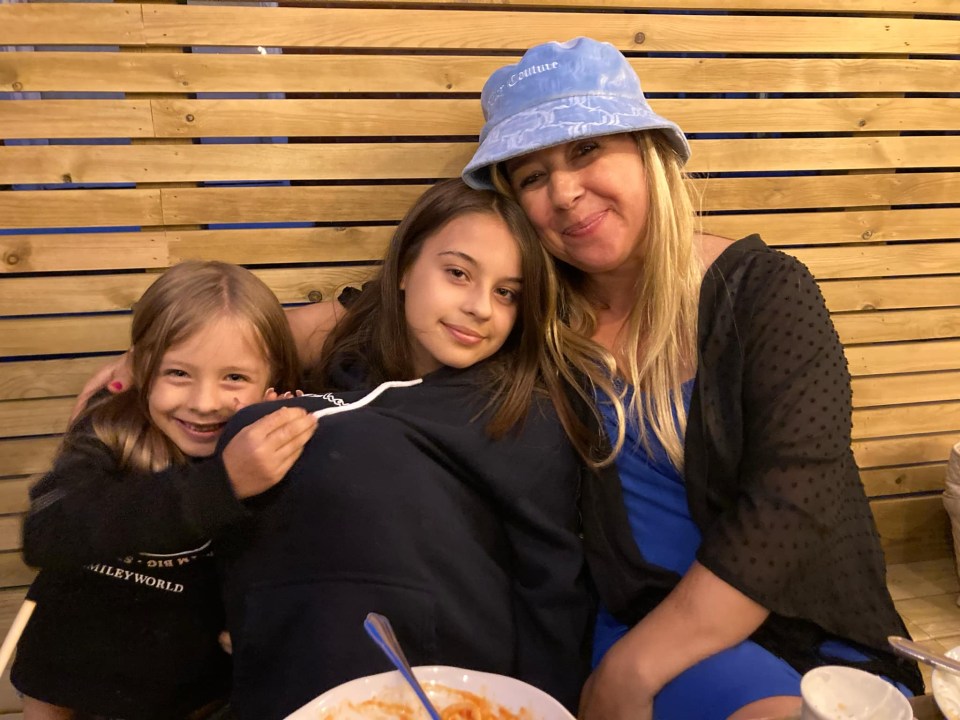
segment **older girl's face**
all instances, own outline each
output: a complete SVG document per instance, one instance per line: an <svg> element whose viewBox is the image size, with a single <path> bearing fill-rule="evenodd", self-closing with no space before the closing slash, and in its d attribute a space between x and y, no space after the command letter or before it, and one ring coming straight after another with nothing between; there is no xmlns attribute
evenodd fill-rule
<svg viewBox="0 0 960 720"><path fill-rule="evenodd" d="M579 140L535 152L507 162L506 169L512 189L551 255L589 274L604 274L626 269L642 260L642 240L646 226L649 205L644 164L635 138L627 133Z"/></svg>
<svg viewBox="0 0 960 720"><path fill-rule="evenodd" d="M466 368L495 354L506 342L516 322L522 287L522 261L518 243L506 223L499 217L490 213L470 213L453 219L425 240L417 257L402 275L401 288L404 292L404 311L416 374L423 375L444 366Z"/></svg>

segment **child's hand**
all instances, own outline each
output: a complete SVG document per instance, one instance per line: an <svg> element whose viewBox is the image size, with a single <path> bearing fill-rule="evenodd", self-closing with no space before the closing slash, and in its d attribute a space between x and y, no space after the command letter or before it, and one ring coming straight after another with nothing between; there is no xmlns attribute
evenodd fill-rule
<svg viewBox="0 0 960 720"><path fill-rule="evenodd" d="M227 445L223 452L223 460L229 476L234 493L242 499L262 493L281 480L300 455L305 444L316 429L317 419L302 408L284 407L264 417L240 431Z"/></svg>
<svg viewBox="0 0 960 720"><path fill-rule="evenodd" d="M266 402L282 399L287 399L295 397L301 397L305 394L300 390L296 390L295 394L288 391L282 394L278 394L273 387L266 389L264 394L263 401Z"/></svg>
<svg viewBox="0 0 960 720"><path fill-rule="evenodd" d="M117 357L113 358L98 370L85 384L81 390L71 411L70 419L71 423L85 408L91 397L106 386L113 393L118 393L129 388L132 383L131 350Z"/></svg>
<svg viewBox="0 0 960 720"><path fill-rule="evenodd" d="M222 649L228 654L232 654L232 639L228 631L222 631L218 637L218 641Z"/></svg>

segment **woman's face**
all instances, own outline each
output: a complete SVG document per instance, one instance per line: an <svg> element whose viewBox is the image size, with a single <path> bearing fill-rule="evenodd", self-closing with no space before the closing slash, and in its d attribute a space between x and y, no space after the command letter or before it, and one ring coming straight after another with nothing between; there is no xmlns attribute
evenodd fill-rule
<svg viewBox="0 0 960 720"><path fill-rule="evenodd" d="M401 288L404 292L404 312L416 373L422 375L444 366L466 368L491 356L501 348L509 336L516 321L522 286L521 256L517 241L504 221L498 216L487 213L470 213L451 220L424 241L419 254L403 274Z"/></svg>
<svg viewBox="0 0 960 720"><path fill-rule="evenodd" d="M514 193L538 232L547 250L556 257L588 274L617 272L642 260L642 240L646 226L649 205L644 164L635 138L627 133L579 140L534 152L506 162L506 170Z"/></svg>

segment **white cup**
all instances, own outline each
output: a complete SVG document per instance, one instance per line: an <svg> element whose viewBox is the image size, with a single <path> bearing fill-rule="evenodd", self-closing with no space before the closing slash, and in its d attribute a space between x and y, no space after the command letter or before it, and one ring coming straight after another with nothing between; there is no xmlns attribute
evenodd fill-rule
<svg viewBox="0 0 960 720"><path fill-rule="evenodd" d="M802 706L800 720L912 720L913 714L909 701L896 687L880 677L858 669L844 666L823 666L810 671L803 676L801 683Z"/></svg>

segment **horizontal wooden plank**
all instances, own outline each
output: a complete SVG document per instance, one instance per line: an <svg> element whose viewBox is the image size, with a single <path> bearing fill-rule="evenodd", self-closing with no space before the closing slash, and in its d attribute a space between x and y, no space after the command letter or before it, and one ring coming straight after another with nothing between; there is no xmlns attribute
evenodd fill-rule
<svg viewBox="0 0 960 720"><path fill-rule="evenodd" d="M949 403L940 403L935 405L911 406L907 407L859 409L854 412L854 438L861 439L876 437L960 429L960 406ZM74 402L73 397L25 400L13 400L0 402L0 437L18 437L62 433L65 427ZM904 457L900 463L920 461L912 457ZM947 391L948 396L956 396L956 392Z"/></svg>
<svg viewBox="0 0 960 720"><path fill-rule="evenodd" d="M836 0L523 0L522 5L560 7L625 7L633 9L658 9L752 11L776 12L799 11L858 14L865 13L959 15L956 5L948 0ZM433 4L479 6L518 5L514 0L462 0L456 4L445 0L399 0L391 5L428 5ZM317 0L284 0L287 5L313 5ZM370 0L341 0L341 4L362 6L368 4Z"/></svg>
<svg viewBox="0 0 960 720"><path fill-rule="evenodd" d="M960 242L943 242L902 245L863 245L852 247L837 247L791 248L790 252L801 260L816 277L824 279L887 276L896 276L956 273L960 266Z"/></svg>
<svg viewBox="0 0 960 720"><path fill-rule="evenodd" d="M35 476L26 478L10 479L0 481L0 513L6 514L11 513L24 513L29 507L29 501L28 490L35 480Z"/></svg>
<svg viewBox="0 0 960 720"><path fill-rule="evenodd" d="M162 99L150 101L157 137L334 136L383 136L476 135L484 122L479 102L474 99L387 99L275 100L196 100ZM957 129L960 98L828 98L806 99L652 99L653 110L679 124L688 133L791 132L859 132ZM15 108L19 113L6 122L19 134L4 133L4 116L0 113L0 136L15 137L116 137L152 135L153 126L143 123L141 135L136 135L131 110L125 107L105 108L104 114L113 121L91 135L91 123L81 115L74 123L72 113L62 113L51 123L37 122L32 108ZM63 135L64 117L70 118L69 135ZM87 110L95 103L79 101L80 109Z"/></svg>
<svg viewBox="0 0 960 720"><path fill-rule="evenodd" d="M898 309L930 307L960 306L960 276L939 276L931 275L924 277L858 280L820 280L820 288L831 311Z"/></svg>
<svg viewBox="0 0 960 720"><path fill-rule="evenodd" d="M205 223L279 222L301 220L324 222L347 222L398 221L413 203L429 186L418 184L386 187L374 186L331 186L235 188L228 187L206 188L179 188L162 190L164 223L174 225ZM960 172L958 174L958 190L960 190Z"/></svg>
<svg viewBox="0 0 960 720"><path fill-rule="evenodd" d="M36 574L35 570L25 565L22 559L21 554L17 551L0 553L0 587L8 588L29 585L32 581Z"/></svg>
<svg viewBox="0 0 960 720"><path fill-rule="evenodd" d="M38 438L4 440L0 438L0 477L13 476L19 476L44 472L48 469L60 442L59 437L44 437Z"/></svg>
<svg viewBox="0 0 960 720"><path fill-rule="evenodd" d="M0 437L11 438L57 434L63 433L66 429L71 411L75 401L73 397L26 400L14 400L0 402Z"/></svg>
<svg viewBox="0 0 960 720"><path fill-rule="evenodd" d="M857 440L874 438L926 433L960 432L960 402L942 402L919 405L910 405L853 410L852 439Z"/></svg>
<svg viewBox="0 0 960 720"><path fill-rule="evenodd" d="M0 316L128 311L156 276L136 273L117 275L95 275L10 278L0 285ZM829 282L823 284L829 308L834 311L928 308L960 305L960 276L939 277ZM370 269L342 266L334 268L309 268L257 271L258 275L273 288L284 303L305 302L312 297L328 297L344 284L354 283L369 274ZM194 250L179 243L165 260L172 263L186 258L238 259L248 263L251 255L258 254L261 262L279 263L288 260L309 260L306 246L302 255L296 252L300 245L286 258L284 251L274 252L274 242L264 243L264 231L215 231L205 234L208 240L219 240L218 244L206 244ZM865 342L862 337L876 337L877 341L915 339L895 333L914 317L898 323L899 315L844 314L834 316L848 342ZM390 228L380 228L382 237L378 243L362 242L355 251L350 244L342 244L331 258L315 247L312 259L327 262L362 262L379 259ZM941 316L927 314L910 332L917 333L941 321ZM837 262L842 263L853 254L860 255L861 248L838 248ZM344 232L324 228L328 238L346 240ZM254 243L256 250L246 251L240 243L245 240ZM877 324L883 328L881 335L863 335L876 332ZM877 246L874 250L881 253L887 247ZM944 325L943 332L949 332L949 322ZM90 255L101 250L95 246ZM908 265L902 272L912 272ZM182 233L187 236L201 233Z"/></svg>
<svg viewBox="0 0 960 720"><path fill-rule="evenodd" d="M125 189L119 190L12 191L0 192L0 227L11 229L124 226L131 225L158 225L163 224L159 189Z"/></svg>
<svg viewBox="0 0 960 720"><path fill-rule="evenodd" d="M943 484L946 460L955 441L953 433L888 439L858 441L853 444L856 459L861 468L861 477L869 495L886 495L940 489ZM59 442L59 438L32 438L28 439L0 440L0 475L18 475L42 473L49 467ZM0 511L7 513L23 512L28 508L27 490L36 478L32 476L0 481ZM912 461L915 465L903 465Z"/></svg>
<svg viewBox="0 0 960 720"><path fill-rule="evenodd" d="M0 631L5 632L12 622L21 604L25 597L26 589L5 589L0 591Z"/></svg>
<svg viewBox="0 0 960 720"><path fill-rule="evenodd" d="M888 562L892 562L891 555L895 556L897 563L943 556L949 553L949 534L947 517L938 495L874 500L871 504ZM0 518L0 545L6 549L0 555L0 581L4 586L21 585L30 581L35 574L19 560L18 549L20 517Z"/></svg>
<svg viewBox="0 0 960 720"><path fill-rule="evenodd" d="M9 4L0 6L0 45L119 45L142 44L145 39L142 33L141 8L135 4L34 3L30 4Z"/></svg>
<svg viewBox="0 0 960 720"><path fill-rule="evenodd" d="M939 494L926 496L873 500L871 504L887 563L909 562L950 556L952 552L952 542L950 536L949 522Z"/></svg>
<svg viewBox="0 0 960 720"><path fill-rule="evenodd" d="M19 551L22 547L21 535L22 517L18 515L9 515L5 516L0 516L0 551L4 551L15 550Z"/></svg>
<svg viewBox="0 0 960 720"><path fill-rule="evenodd" d="M370 227L280 228L245 230L214 230L119 233L44 234L0 235L0 272L29 272L163 268L185 259L214 259L241 264L264 264L361 261L380 260L393 231L392 227Z"/></svg>
<svg viewBox="0 0 960 720"><path fill-rule="evenodd" d="M335 187L181 188L162 190L164 221L168 224L189 224L213 222L261 222L306 220L336 222L387 220L397 221L424 188L424 185L384 187ZM721 178L693 181L693 189L702 199L697 205L705 210L755 210L817 208L853 206L955 203L960 202L960 173L898 173L875 175L844 175L817 177Z"/></svg>
<svg viewBox="0 0 960 720"><path fill-rule="evenodd" d="M79 183L126 182L418 179L456 176L473 155L475 143L429 143L293 144L117 145L26 146L0 147L0 183L59 183L66 178ZM692 172L847 170L954 167L960 165L960 136L914 137L879 137L697 140L691 142L693 155L687 167Z"/></svg>
<svg viewBox="0 0 960 720"><path fill-rule="evenodd" d="M922 465L862 470L860 474L867 496L882 496L943 490L946 467L946 463L937 463Z"/></svg>
<svg viewBox="0 0 960 720"><path fill-rule="evenodd" d="M957 366L957 359L960 355L960 340L939 340L931 341L853 346L844 349L850 371L853 376L867 376L892 373L917 372L928 372L942 370L954 370Z"/></svg>
<svg viewBox="0 0 960 720"><path fill-rule="evenodd" d="M853 403L855 408L951 400L960 400L960 370L920 374L896 375L856 378L852 379ZM956 365L960 368L960 356Z"/></svg>
<svg viewBox="0 0 960 720"><path fill-rule="evenodd" d="M491 73L519 56L299 55L61 52L10 52L0 54L0 91L81 91L158 93L213 92L416 93L479 92ZM956 61L934 59L806 58L654 58L630 58L642 80L645 92L736 93L776 92L801 93L955 92L960 85L960 67Z"/></svg>
<svg viewBox="0 0 960 720"><path fill-rule="evenodd" d="M223 187L110 190L29 191L0 192L0 228L22 228L127 225L186 225L204 223L306 221L341 222L397 221L426 185L382 186L297 187ZM859 207L918 204L931 205L960 202L960 172L905 173L785 177L712 178L696 180L691 184L701 199L697 206L708 211Z"/></svg>
<svg viewBox="0 0 960 720"><path fill-rule="evenodd" d="M853 432L858 465L865 467L914 464L946 459L956 439L955 433L960 430L960 403L939 403L935 405L913 405L853 410L854 423ZM10 438L63 433L66 428L74 402L72 397L32 400L8 400L0 403L0 437ZM870 437L892 438L883 443L862 444ZM936 433L936 437L892 437L909 434ZM950 433L954 433L952 442L947 443Z"/></svg>
<svg viewBox="0 0 960 720"><path fill-rule="evenodd" d="M155 135L152 117L152 110L149 101L133 100L24 100L0 102L0 137L5 139L36 138L120 138L151 137Z"/></svg>
<svg viewBox="0 0 960 720"><path fill-rule="evenodd" d="M960 308L938 308L934 309L882 311L834 315L832 319L842 342L846 344L886 342L960 337Z"/></svg>
<svg viewBox="0 0 960 720"><path fill-rule="evenodd" d="M158 273L8 278L0 286L0 315L21 315L129 311L147 288L158 277ZM351 266L331 268L301 267L294 269L256 270L256 274L267 284L283 303L303 303L311 300L335 297L344 285L362 283L371 273L371 268Z"/></svg>
<svg viewBox="0 0 960 720"><path fill-rule="evenodd" d="M893 173L787 177L711 178L693 181L692 186L699 200L696 204L702 211L727 210L817 209L921 204L925 205L956 204L960 195L960 173L939 172L921 173Z"/></svg>
<svg viewBox="0 0 960 720"><path fill-rule="evenodd" d="M93 373L102 367L112 356L93 357L50 360L38 360L0 363L0 400L16 400L71 396L76 395Z"/></svg>
<svg viewBox="0 0 960 720"><path fill-rule="evenodd" d="M955 431L922 435L910 435L878 439L856 440L851 444L858 467L863 471L875 468L886 468L920 464L945 463L949 457L951 449L957 441Z"/></svg>
<svg viewBox="0 0 960 720"><path fill-rule="evenodd" d="M91 316L80 319L73 317L62 317L0 320L0 334L3 338L2 350L7 357L52 354L70 354L116 352L124 350L129 346L130 328L130 315L114 315Z"/></svg>
<svg viewBox="0 0 960 720"><path fill-rule="evenodd" d="M918 137L816 137L812 138L712 140L691 141L692 156L687 165L688 171L697 173L833 170L851 170L953 167L960 152L960 137Z"/></svg>
<svg viewBox="0 0 960 720"><path fill-rule="evenodd" d="M925 240L952 239L957 237L957 229L960 225L960 207L878 210L821 211L789 213L755 213L739 215L712 215L701 218L704 230L727 237L738 238L758 231L768 245L779 246L823 245L866 242L879 243Z"/></svg>
<svg viewBox="0 0 960 720"><path fill-rule="evenodd" d="M0 400L15 400L71 396L79 392L88 378L110 358L98 356L60 360L40 360L0 363ZM881 406L960 399L960 371L950 371L913 374L863 376L852 378L855 407ZM960 365L957 355L948 349L944 353L945 362L952 362L953 367ZM914 357L917 353L915 348L909 355ZM882 369L889 371L889 366Z"/></svg>
<svg viewBox="0 0 960 720"><path fill-rule="evenodd" d="M242 264L320 262L380 259L393 228L376 226L327 228L278 228L250 230L180 231L22 235L0 235L0 272L25 272L109 270L165 267L183 258L218 259ZM714 216L704 218L704 229L735 239L759 230L771 246L865 242L896 242L953 238L960 223L960 207L946 208L834 212L774 213ZM838 310L946 305L942 298L954 298L956 277L938 277L923 279L827 281L821 286L832 308Z"/></svg>
<svg viewBox="0 0 960 720"><path fill-rule="evenodd" d="M130 233L102 232L94 233L0 235L0 273L20 273L70 270L75 271L167 267L170 263L168 234L164 232L144 232Z"/></svg>
<svg viewBox="0 0 960 720"><path fill-rule="evenodd" d="M376 261L382 259L394 230L394 226L371 227L323 227L258 230L196 231L169 232L170 264L187 259L216 259L242 264L308 262ZM400 203L406 199L405 193Z"/></svg>
<svg viewBox="0 0 960 720"><path fill-rule="evenodd" d="M279 46L288 47L485 49L520 50L551 40L585 35L613 44L622 50L641 50L647 52L693 52L891 54L910 55L955 54L960 46L954 21L856 17L683 15L551 12L534 14L514 11L426 10L339 8L280 8L143 5L144 35L147 45ZM642 43L637 43L638 33L644 33Z"/></svg>

